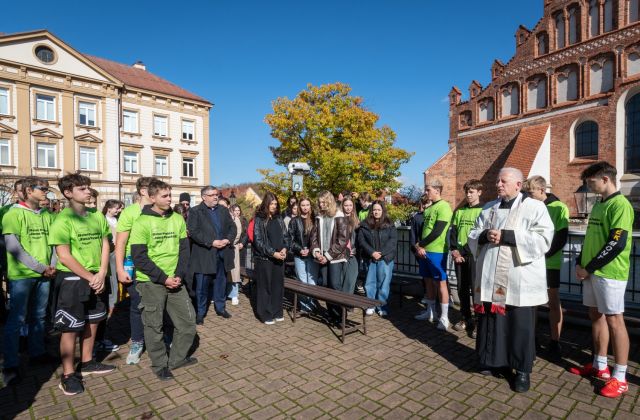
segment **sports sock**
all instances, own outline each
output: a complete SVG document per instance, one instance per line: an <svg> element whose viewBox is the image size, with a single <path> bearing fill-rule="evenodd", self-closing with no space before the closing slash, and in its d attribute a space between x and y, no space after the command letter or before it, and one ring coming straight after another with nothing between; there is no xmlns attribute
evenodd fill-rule
<svg viewBox="0 0 640 420"><path fill-rule="evenodd" d="M449 305L447 302L446 304L442 303L440 304L441 308L441 318L448 319L448 309Z"/></svg>
<svg viewBox="0 0 640 420"><path fill-rule="evenodd" d="M626 375L627 365L621 365L615 364L613 373L613 377L617 379L618 381L622 382L626 382Z"/></svg>
<svg viewBox="0 0 640 420"><path fill-rule="evenodd" d="M607 366L607 357L606 355L602 356L598 355L594 355L593 363L593 367L594 367L598 370L604 370Z"/></svg>

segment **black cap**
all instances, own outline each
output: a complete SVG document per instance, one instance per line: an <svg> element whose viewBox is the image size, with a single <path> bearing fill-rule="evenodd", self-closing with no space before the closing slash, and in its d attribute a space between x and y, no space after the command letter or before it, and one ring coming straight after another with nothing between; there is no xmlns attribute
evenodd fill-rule
<svg viewBox="0 0 640 420"><path fill-rule="evenodd" d="M179 198L179 202L188 201L186 202L191 202L191 197L188 193L184 192L180 194Z"/></svg>

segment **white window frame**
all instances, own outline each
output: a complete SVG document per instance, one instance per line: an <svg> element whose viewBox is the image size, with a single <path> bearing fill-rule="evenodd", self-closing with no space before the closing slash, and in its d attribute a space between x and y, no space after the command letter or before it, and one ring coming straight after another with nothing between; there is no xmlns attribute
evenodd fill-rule
<svg viewBox="0 0 640 420"><path fill-rule="evenodd" d="M123 110L123 132L137 133L139 132L138 123L138 112L130 110Z"/></svg>
<svg viewBox="0 0 640 420"><path fill-rule="evenodd" d="M3 115L10 115L9 98L9 90L8 88L0 87L0 114ZM5 109L3 113L3 102Z"/></svg>
<svg viewBox="0 0 640 420"><path fill-rule="evenodd" d="M168 116L158 115L153 115L153 123L154 135L162 137L168 137Z"/></svg>
<svg viewBox="0 0 640 420"><path fill-rule="evenodd" d="M154 166L155 176L169 176L169 161L168 156L164 155L154 155Z"/></svg>
<svg viewBox="0 0 640 420"><path fill-rule="evenodd" d="M47 121L56 121L56 100L55 96L51 95L40 94L36 94L36 118L40 120Z"/></svg>
<svg viewBox="0 0 640 420"><path fill-rule="evenodd" d="M194 141L195 139L195 121L189 120L182 120L182 140L190 141Z"/></svg>
<svg viewBox="0 0 640 420"><path fill-rule="evenodd" d="M191 178L195 177L195 158L187 157L183 157L182 160L182 176Z"/></svg>
<svg viewBox="0 0 640 420"><path fill-rule="evenodd" d="M0 139L0 165L4 165L6 166L10 165L11 159L11 154L10 141L11 140L7 139L2 138L4 139Z"/></svg>
<svg viewBox="0 0 640 420"><path fill-rule="evenodd" d="M97 114L96 110L97 108L95 103L79 101L78 106L78 124L85 126L89 126L96 127L97 125L97 117L96 119ZM93 113L93 121L91 121L91 113ZM82 122L83 115L85 118L85 123Z"/></svg>
<svg viewBox="0 0 640 420"><path fill-rule="evenodd" d="M139 153L131 151L123 151L123 173L139 174Z"/></svg>
<svg viewBox="0 0 640 420"><path fill-rule="evenodd" d="M57 155L56 144L48 143L37 143L36 152L37 156L36 157L38 168L56 168ZM43 160L40 159L41 149L43 152ZM51 159L53 160L53 165L50 164Z"/></svg>
<svg viewBox="0 0 640 420"><path fill-rule="evenodd" d="M91 171L97 171L97 148L81 146L79 149L79 160L78 165L80 170ZM86 162L83 168L83 156Z"/></svg>

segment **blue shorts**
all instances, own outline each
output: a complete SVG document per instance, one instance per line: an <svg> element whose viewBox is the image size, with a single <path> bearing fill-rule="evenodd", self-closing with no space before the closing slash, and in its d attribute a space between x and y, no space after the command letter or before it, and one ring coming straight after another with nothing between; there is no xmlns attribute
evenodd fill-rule
<svg viewBox="0 0 640 420"><path fill-rule="evenodd" d="M426 252L426 258L418 258L419 274L424 278L430 278L436 281L447 281L446 267L447 263L447 254L442 253Z"/></svg>

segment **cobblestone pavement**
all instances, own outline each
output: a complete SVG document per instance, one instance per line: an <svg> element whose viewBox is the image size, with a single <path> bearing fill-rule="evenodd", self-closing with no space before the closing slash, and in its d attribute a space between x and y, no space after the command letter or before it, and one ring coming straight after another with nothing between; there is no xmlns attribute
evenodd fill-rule
<svg viewBox="0 0 640 420"><path fill-rule="evenodd" d="M394 298L390 319L369 317L368 335L350 334L343 345L327 326L315 320L301 319L294 324L289 318L272 326L263 325L256 320L247 297L241 296L240 305L228 307L234 318L228 320L210 315L198 329L200 346L196 353L200 363L175 372L176 380L168 383L158 381L152 373L146 355L139 366L126 366L127 344L105 360L118 366L115 373L86 379L86 393L73 397L65 397L58 388L60 369L52 366L29 370L19 385L0 390L0 416L7 418L162 418L166 419L215 418L357 418L484 418L494 420L500 418L640 418L638 354L638 341L634 339L629 372L630 390L622 399L612 400L596 395L591 381L567 373L565 367L538 358L532 377L532 388L527 394L515 394L504 379L485 377L474 372L473 341L462 333L437 331L432 324L411 319L420 307L410 298L400 307ZM572 362L583 362L589 358L589 329L567 326L564 347ZM126 321L116 319L113 324L126 330ZM353 312L350 316L357 320L361 315Z"/></svg>

